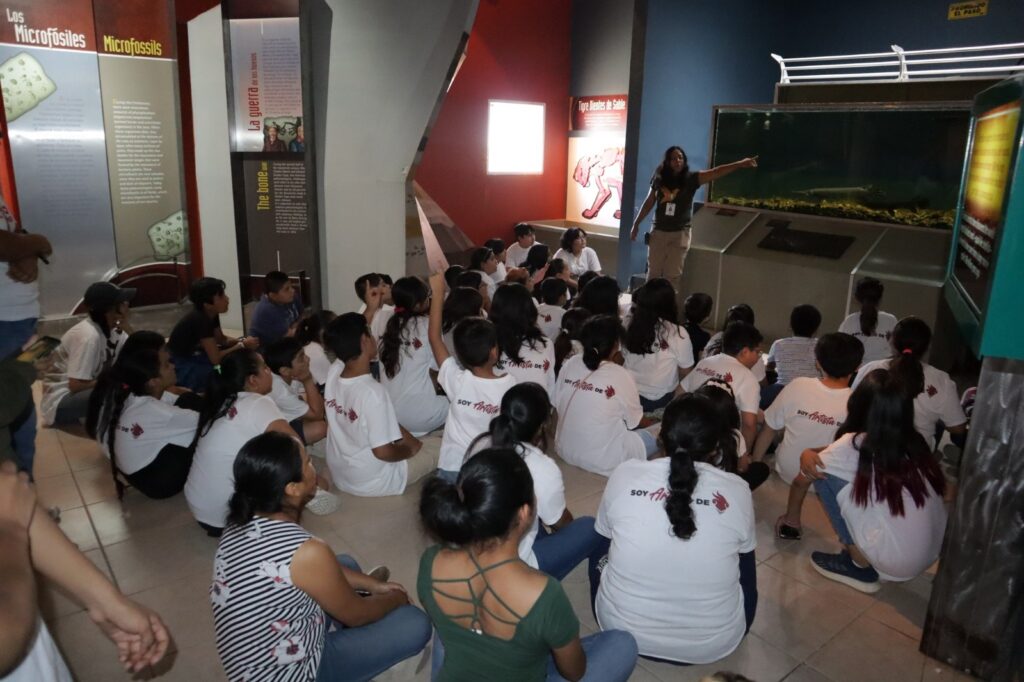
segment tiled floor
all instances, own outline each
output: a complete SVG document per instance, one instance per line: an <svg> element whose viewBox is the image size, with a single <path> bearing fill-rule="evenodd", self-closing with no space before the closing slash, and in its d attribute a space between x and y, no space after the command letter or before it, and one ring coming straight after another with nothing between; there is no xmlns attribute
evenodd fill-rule
<svg viewBox="0 0 1024 682"><path fill-rule="evenodd" d="M807 565L811 550L834 548L834 539L819 505L811 499L806 506L805 538L797 543L775 540L770 526L784 507L786 486L773 477L753 496L758 517L759 607L752 631L733 655L716 664L686 668L641 660L632 679L645 681L694 680L717 670L733 670L761 682L813 682L869 680L902 681L971 679L917 652L931 585L931 574L902 585L886 585L876 596L868 596L822 578ZM159 612L174 635L174 654L147 677L194 682L224 679L213 643L212 619L207 593L216 541L208 538L193 522L182 495L166 501L151 501L130 490L123 505L117 502L107 462L94 442L62 432L40 429L35 471L40 496L45 505L61 507L61 527L124 592ZM366 566L383 563L391 566L393 578L412 588L419 556L427 543L418 528L416 513L419 485L398 498L367 499L343 495L341 509L330 517L307 515L304 524L340 552L351 553ZM55 590L44 586L41 594L44 612L75 676L83 682L127 679L118 666L112 647L79 607ZM561 463L570 509L576 516L595 513L605 479ZM587 634L596 628L589 606L585 571L580 566L564 583ZM394 679L428 679L424 659L390 676Z"/></svg>

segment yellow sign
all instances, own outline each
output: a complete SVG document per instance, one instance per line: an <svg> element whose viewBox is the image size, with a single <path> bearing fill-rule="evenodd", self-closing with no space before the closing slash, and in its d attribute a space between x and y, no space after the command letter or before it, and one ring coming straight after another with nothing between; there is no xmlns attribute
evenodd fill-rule
<svg viewBox="0 0 1024 682"><path fill-rule="evenodd" d="M987 14L989 4L988 0L971 0L973 1L953 3L949 5L948 12L948 20L952 20L972 18L983 16Z"/></svg>
<svg viewBox="0 0 1024 682"><path fill-rule="evenodd" d="M966 212L979 221L988 225L996 224L1001 218L1003 201L1010 172L1010 166L1016 141L1016 132L1021 110L1019 102L1015 102L994 108L978 117L974 133L973 149L967 176L965 206Z"/></svg>

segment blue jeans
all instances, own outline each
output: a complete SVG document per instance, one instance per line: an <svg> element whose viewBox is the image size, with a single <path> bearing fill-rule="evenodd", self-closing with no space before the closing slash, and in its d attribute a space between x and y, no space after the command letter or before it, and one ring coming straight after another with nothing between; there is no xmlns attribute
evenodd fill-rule
<svg viewBox="0 0 1024 682"><path fill-rule="evenodd" d="M638 648L634 637L627 632L619 630L607 630L581 638L581 643L586 659L586 672L580 682L626 682L634 670L638 656ZM437 680L445 655L443 644L435 632L433 640L431 671L431 681ZM553 657L549 657L548 669L546 680L550 682L564 682L565 678L558 673Z"/></svg>
<svg viewBox="0 0 1024 682"><path fill-rule="evenodd" d="M436 475L446 481L452 484L456 483L459 472L458 471L444 470L440 468L436 470Z"/></svg>
<svg viewBox="0 0 1024 682"><path fill-rule="evenodd" d="M666 407L671 401L675 394L675 391L670 391L661 397L656 399L648 399L641 395L640 396L640 401L644 412L652 412L658 409Z"/></svg>
<svg viewBox="0 0 1024 682"><path fill-rule="evenodd" d="M37 423L34 401L29 401L24 412L11 425L11 442L16 458L16 465L20 471L25 471L31 476L33 469L37 428ZM0 359L5 358L20 349L36 332L37 317L13 321L0 321Z"/></svg>
<svg viewBox="0 0 1024 682"><path fill-rule="evenodd" d="M847 525L842 516L837 499L838 492L850 483L849 482L831 474L827 474L824 479L815 480L813 484L819 499L842 545L847 545L855 544Z"/></svg>
<svg viewBox="0 0 1024 682"><path fill-rule="evenodd" d="M533 545L533 550L538 562L538 569L560 581L574 569L583 559L589 559L590 566L595 566L600 559L607 554L610 540L597 533L594 529L595 518L587 516L574 519L569 525L553 533L549 533L541 525Z"/></svg>
<svg viewBox="0 0 1024 682"><path fill-rule="evenodd" d="M785 385L777 383L762 385L760 392L760 409L764 410L768 409L778 395L785 387Z"/></svg>
<svg viewBox="0 0 1024 682"><path fill-rule="evenodd" d="M640 428L632 430L640 436L644 444L647 458L649 459L660 451L657 436L646 428Z"/></svg>
<svg viewBox="0 0 1024 682"><path fill-rule="evenodd" d="M205 392L210 374L213 372L213 365L204 352L200 352L189 356L171 354L171 361L175 368L176 378L176 384L199 393Z"/></svg>
<svg viewBox="0 0 1024 682"><path fill-rule="evenodd" d="M362 681L369 680L400 662L417 654L423 650L431 636L431 625L429 619L423 611L411 605L406 605L394 610L378 621L359 627L346 627L337 621L331 620L336 629L326 634L324 649L316 677L318 682ZM337 555L339 564L356 571L361 570L357 562L348 555Z"/></svg>

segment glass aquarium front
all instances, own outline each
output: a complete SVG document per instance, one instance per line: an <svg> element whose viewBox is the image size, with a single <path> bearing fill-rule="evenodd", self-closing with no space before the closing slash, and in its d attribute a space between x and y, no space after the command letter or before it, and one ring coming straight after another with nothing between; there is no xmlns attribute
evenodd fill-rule
<svg viewBox="0 0 1024 682"><path fill-rule="evenodd" d="M910 107L858 108L723 107L716 110L712 157L713 166L750 156L758 156L758 169L739 171L713 183L708 201L772 210L945 229L953 228L969 127L969 103L962 107Z"/></svg>

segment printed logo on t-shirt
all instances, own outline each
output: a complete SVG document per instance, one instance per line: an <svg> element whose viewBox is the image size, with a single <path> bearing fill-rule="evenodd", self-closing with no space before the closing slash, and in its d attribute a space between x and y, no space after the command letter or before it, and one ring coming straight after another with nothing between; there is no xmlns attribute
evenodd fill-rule
<svg viewBox="0 0 1024 682"><path fill-rule="evenodd" d="M715 491L713 494L711 499L705 498L694 498L693 503L700 506L713 507L721 514L725 512L730 506L727 500L719 491Z"/></svg>
<svg viewBox="0 0 1024 682"><path fill-rule="evenodd" d="M730 371L723 375L713 369L706 367L698 367L694 370L710 378L720 379L725 382L731 384L733 381L733 377Z"/></svg>
<svg viewBox="0 0 1024 682"><path fill-rule="evenodd" d="M542 319L546 322L551 322L553 317L549 314L544 314Z"/></svg>
<svg viewBox="0 0 1024 682"><path fill-rule="evenodd" d="M333 398L325 402L325 407L332 409L339 415L346 418L351 422L355 422L358 418L358 415L353 408L347 408L337 403L336 399Z"/></svg>
<svg viewBox="0 0 1024 682"><path fill-rule="evenodd" d="M421 341L418 337L414 337L411 341L410 344L414 349L419 350L423 345Z"/></svg>
<svg viewBox="0 0 1024 682"><path fill-rule="evenodd" d="M613 386L610 385L605 388L605 397L610 400L616 394L615 390Z"/></svg>
<svg viewBox="0 0 1024 682"><path fill-rule="evenodd" d="M593 392L600 394L604 394L606 390L610 390L612 394L606 397L610 397L614 396L615 392L613 388L609 386L605 389L597 387L590 383L580 379L572 380L565 378L563 382L573 387L574 389Z"/></svg>
<svg viewBox="0 0 1024 682"><path fill-rule="evenodd" d="M137 423L133 423L130 427L126 427L119 424L116 428L123 433L130 434L133 438L137 439L143 435L144 431L143 427Z"/></svg>
<svg viewBox="0 0 1024 682"><path fill-rule="evenodd" d="M828 426L836 426L838 422L836 418L818 411L810 412L798 408L796 415L799 416L804 417L813 422Z"/></svg>
<svg viewBox="0 0 1024 682"><path fill-rule="evenodd" d="M634 489L630 491L631 496L647 497L649 501L659 502L666 500L669 496L670 491L663 487L652 492L645 490Z"/></svg>
<svg viewBox="0 0 1024 682"><path fill-rule="evenodd" d="M925 391L929 397L934 397L937 393L937 389L934 385L928 384Z"/></svg>
<svg viewBox="0 0 1024 682"><path fill-rule="evenodd" d="M229 420L233 420L237 416L238 412L237 407L233 406L229 408L226 414Z"/></svg>
<svg viewBox="0 0 1024 682"><path fill-rule="evenodd" d="M482 401L473 402L463 399L458 399L457 404L461 406L465 406L484 413L488 415L494 415L500 413L500 406Z"/></svg>
<svg viewBox="0 0 1024 682"><path fill-rule="evenodd" d="M667 341L663 339L661 340L660 341L659 346L661 350L667 350L669 349L669 345Z"/></svg>
<svg viewBox="0 0 1024 682"><path fill-rule="evenodd" d="M550 361L546 359L541 363L534 362L527 360L518 363L506 358L506 359L499 361L496 365L498 369L504 370L511 366L525 370L536 369L547 373L550 368Z"/></svg>

